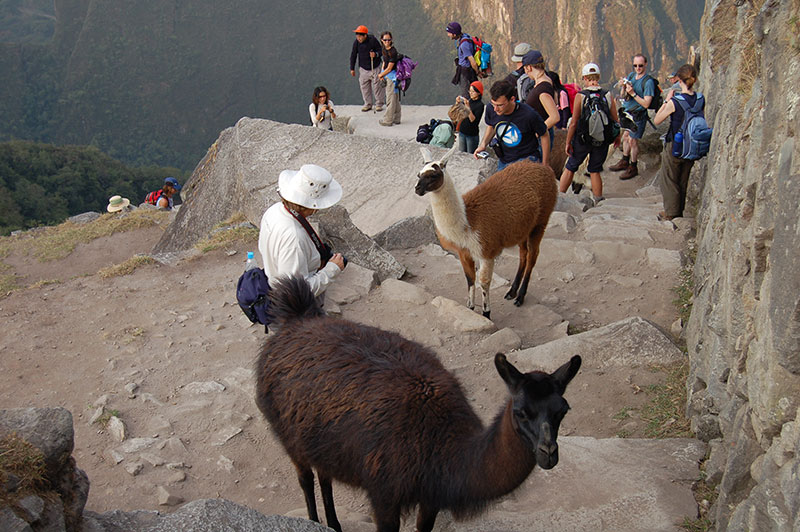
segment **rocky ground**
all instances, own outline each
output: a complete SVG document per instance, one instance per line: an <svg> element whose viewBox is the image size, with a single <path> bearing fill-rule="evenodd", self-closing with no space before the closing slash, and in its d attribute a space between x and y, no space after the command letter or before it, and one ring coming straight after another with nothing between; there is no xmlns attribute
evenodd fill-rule
<svg viewBox="0 0 800 532"><path fill-rule="evenodd" d="M263 328L251 326L235 304L234 286L252 242L140 268L130 275L101 280L96 270L150 250L162 232L158 227L119 234L82 245L66 259L45 263L18 254L4 259L29 285L46 279L59 281L17 291L0 300L4 334L0 342L2 407L62 406L73 412L75 423L75 459L91 480L88 511L152 509L168 512L182 501L220 496L263 512L305 516L305 508L292 466L254 405L252 365L263 336ZM535 471L517 494L492 509L482 521L456 527L460 530L534 530L531 519L548 516L542 530L567 530L604 522L594 529L641 529L633 517L639 512L648 514L647 529L670 530L697 511L690 490L704 449L691 440L641 441L650 428L640 415L668 374L659 364L679 365L683 355L673 346L660 355L636 357L637 342L621 342L618 351L633 354L615 359L608 342L594 352L566 342L567 336L638 316L673 334L678 313L673 303L689 220L656 221L661 199L654 187L645 187L653 176L653 167L629 183L606 173L606 201L586 212L556 212L546 233L525 304L518 309L502 297L516 268L516 250L506 251L497 262L492 293L492 323L473 326L465 307L466 287L458 261L435 245L392 251L409 272L404 279L373 287L371 274L360 267L349 267L329 293L329 309L343 318L395 330L434 349L445 365L459 377L477 412L486 420L496 412L506 395L491 358L500 349L524 371L561 363L580 353L585 364L566 393L572 408L562 425L561 463L551 472ZM362 493L337 485L335 492L345 529L370 531L368 507ZM566 492L550 506L530 505L544 496L537 490ZM547 357L529 349L552 341L563 342ZM578 504L583 521L570 521L559 510ZM629 483L624 504L603 498ZM453 530L449 516L442 517L436 530ZM629 329L604 329L607 340ZM661 498L670 510L655 510ZM649 335L667 337L655 327ZM107 422L113 414L123 423Z"/></svg>

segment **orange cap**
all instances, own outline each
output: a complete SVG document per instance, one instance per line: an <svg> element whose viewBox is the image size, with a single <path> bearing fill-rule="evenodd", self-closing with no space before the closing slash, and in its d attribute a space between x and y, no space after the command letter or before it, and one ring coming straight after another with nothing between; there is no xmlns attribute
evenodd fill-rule
<svg viewBox="0 0 800 532"><path fill-rule="evenodd" d="M359 33L368 34L368 30L366 26L362 25L359 25L354 31L354 33Z"/></svg>

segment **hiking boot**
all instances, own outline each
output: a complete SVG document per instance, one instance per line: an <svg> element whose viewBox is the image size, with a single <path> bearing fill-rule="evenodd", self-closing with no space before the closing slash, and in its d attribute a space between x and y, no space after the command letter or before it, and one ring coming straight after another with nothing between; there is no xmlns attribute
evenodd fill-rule
<svg viewBox="0 0 800 532"><path fill-rule="evenodd" d="M390 127L393 125L391 121L387 122L386 122L382 120L378 122L381 126L385 126Z"/></svg>
<svg viewBox="0 0 800 532"><path fill-rule="evenodd" d="M629 166L629 157L627 156L623 156L623 157L619 162L614 165L610 166L609 169L611 171L621 171L627 169Z"/></svg>
<svg viewBox="0 0 800 532"><path fill-rule="evenodd" d="M638 176L638 167L637 162L631 162L627 168L624 173L619 176L619 180L628 180Z"/></svg>
<svg viewBox="0 0 800 532"><path fill-rule="evenodd" d="M361 109L362 112L366 112L372 109L372 105L370 104L365 104Z"/></svg>

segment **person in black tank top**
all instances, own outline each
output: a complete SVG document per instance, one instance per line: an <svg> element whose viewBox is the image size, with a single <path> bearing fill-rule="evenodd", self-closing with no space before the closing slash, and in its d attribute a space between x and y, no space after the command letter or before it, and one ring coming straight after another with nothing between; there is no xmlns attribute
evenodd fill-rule
<svg viewBox="0 0 800 532"><path fill-rule="evenodd" d="M663 200L664 210L658 214L658 220L671 220L675 217L683 217L690 172L695 161L677 158L672 155L672 147L674 136L679 130L683 122L684 115L683 108L673 100L673 91L670 91L654 119L654 123L658 125L669 117L670 123L661 160L661 172L662 178L660 184ZM679 80L682 95L692 107L697 101L697 94L692 89L697 79L697 71L693 65L685 64L679 68L676 74Z"/></svg>

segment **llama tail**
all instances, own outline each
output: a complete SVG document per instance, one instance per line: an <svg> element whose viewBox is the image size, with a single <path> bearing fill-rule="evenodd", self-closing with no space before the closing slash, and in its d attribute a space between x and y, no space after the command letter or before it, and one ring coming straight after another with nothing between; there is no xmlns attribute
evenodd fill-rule
<svg viewBox="0 0 800 532"><path fill-rule="evenodd" d="M289 277L278 280L270 289L270 302L269 313L274 322L288 322L293 320L325 315L325 313L317 302L307 282L299 277Z"/></svg>

